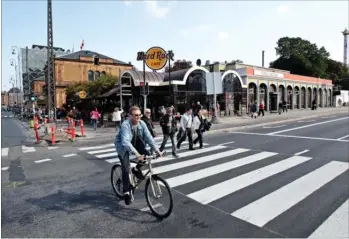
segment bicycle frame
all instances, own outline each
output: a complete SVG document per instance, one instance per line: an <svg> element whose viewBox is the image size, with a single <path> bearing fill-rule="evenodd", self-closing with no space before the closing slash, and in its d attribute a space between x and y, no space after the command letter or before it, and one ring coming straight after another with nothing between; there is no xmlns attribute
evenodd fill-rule
<svg viewBox="0 0 349 239"><path fill-rule="evenodd" d="M135 188L134 189L138 187L140 184L142 182L147 179L151 180L150 181L150 184L152 188L153 194L154 196L158 198L159 197L162 195L160 187L158 183L156 183L157 188L159 191L159 195L156 194L155 191L154 183L152 179L152 178L155 174L153 173L153 169L151 163L151 158L147 159L146 160L146 165L148 165L149 169L145 175L144 174L144 179L138 180L137 183L134 181L134 175L132 172L132 170L130 170L129 176L131 185Z"/></svg>

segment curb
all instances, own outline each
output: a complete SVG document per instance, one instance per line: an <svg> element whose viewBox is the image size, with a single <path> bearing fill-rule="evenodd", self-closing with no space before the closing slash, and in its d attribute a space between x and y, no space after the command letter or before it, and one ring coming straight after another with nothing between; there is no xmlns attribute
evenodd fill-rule
<svg viewBox="0 0 349 239"><path fill-rule="evenodd" d="M329 112L327 113L319 114L311 116L297 117L296 117L289 119L280 120L255 124L246 125L242 126L232 127L221 129L214 130L210 131L207 132L206 135L211 134L225 132L229 132L243 129L250 128L254 128L271 125L276 124L291 122L296 120L300 120L305 119L314 118L331 114L334 112ZM341 112L339 113L343 113L345 112Z"/></svg>

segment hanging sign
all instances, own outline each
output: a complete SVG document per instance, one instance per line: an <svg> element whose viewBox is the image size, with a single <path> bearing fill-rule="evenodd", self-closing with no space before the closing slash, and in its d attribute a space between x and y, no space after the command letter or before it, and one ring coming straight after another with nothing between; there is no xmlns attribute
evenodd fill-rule
<svg viewBox="0 0 349 239"><path fill-rule="evenodd" d="M171 60L173 57L173 53L167 53L163 48L159 47L151 47L146 53L142 52L138 52L137 55L137 61L144 61L148 68L155 71L155 70L159 70L165 67L169 57Z"/></svg>

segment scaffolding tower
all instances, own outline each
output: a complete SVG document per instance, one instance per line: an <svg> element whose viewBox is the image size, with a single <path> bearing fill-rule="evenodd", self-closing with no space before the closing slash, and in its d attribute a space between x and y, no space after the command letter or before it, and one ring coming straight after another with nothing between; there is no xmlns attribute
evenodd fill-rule
<svg viewBox="0 0 349 239"><path fill-rule="evenodd" d="M347 57L348 57L348 53L347 44L349 32L346 28L342 33L344 37L344 53L343 62L344 66L348 66Z"/></svg>
<svg viewBox="0 0 349 239"><path fill-rule="evenodd" d="M54 61L53 40L53 35L52 14L52 0L48 0L47 11L48 16L47 23L47 71L46 75L47 81L46 80L47 98L47 107L49 118L50 119L56 120L56 85L54 71ZM50 113L53 111L53 114Z"/></svg>

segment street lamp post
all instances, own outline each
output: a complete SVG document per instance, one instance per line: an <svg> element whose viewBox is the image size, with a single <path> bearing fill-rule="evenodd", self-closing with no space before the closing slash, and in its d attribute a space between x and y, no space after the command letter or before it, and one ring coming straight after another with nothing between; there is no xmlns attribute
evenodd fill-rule
<svg viewBox="0 0 349 239"><path fill-rule="evenodd" d="M22 88L22 83L21 68L20 53L20 49L16 46L12 46L12 55L16 55L17 54L18 64L17 66L18 70L18 76L20 91L20 99L21 115L21 119L23 116L23 105ZM18 103L18 98L17 101ZM16 52L17 50L17 53ZM17 95L18 97L18 94Z"/></svg>
<svg viewBox="0 0 349 239"><path fill-rule="evenodd" d="M15 81L11 75L9 82L10 83L12 84L12 88L14 91L15 85ZM13 94L12 97L12 104L15 100L15 98Z"/></svg>
<svg viewBox="0 0 349 239"><path fill-rule="evenodd" d="M15 85L16 89L18 87L17 84L18 80L17 69L17 62L16 64L15 60L11 59L11 66L14 66L15 68ZM16 104L18 104L18 92L16 92Z"/></svg>

